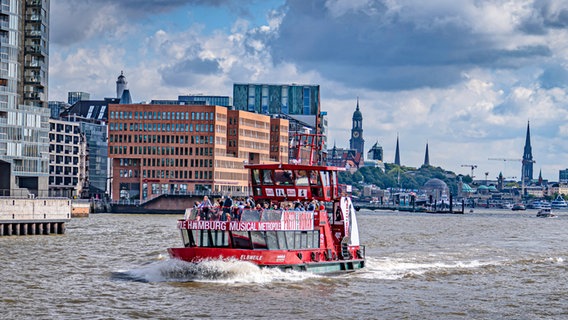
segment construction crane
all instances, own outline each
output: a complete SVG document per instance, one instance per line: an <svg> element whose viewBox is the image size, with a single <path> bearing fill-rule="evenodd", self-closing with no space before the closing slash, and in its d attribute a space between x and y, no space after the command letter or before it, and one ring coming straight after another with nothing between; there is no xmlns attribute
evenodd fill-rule
<svg viewBox="0 0 568 320"><path fill-rule="evenodd" d="M518 162L522 161L522 159L516 158L488 158L488 160L499 161L503 161L504 164L503 173L506 174L507 162Z"/></svg>
<svg viewBox="0 0 568 320"><path fill-rule="evenodd" d="M470 167L471 169L471 177L473 180L474 176L474 169L477 168L477 165L462 164L461 167Z"/></svg>
<svg viewBox="0 0 568 320"><path fill-rule="evenodd" d="M488 160L505 161L503 162L510 161L522 161L522 159L516 158L488 158Z"/></svg>

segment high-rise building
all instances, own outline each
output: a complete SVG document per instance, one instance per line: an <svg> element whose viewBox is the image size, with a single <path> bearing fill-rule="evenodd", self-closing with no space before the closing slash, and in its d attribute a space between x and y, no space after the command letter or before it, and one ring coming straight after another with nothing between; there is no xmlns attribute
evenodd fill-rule
<svg viewBox="0 0 568 320"><path fill-rule="evenodd" d="M90 94L85 92L68 92L68 104L71 105L75 104L77 101L84 100L90 100Z"/></svg>
<svg viewBox="0 0 568 320"><path fill-rule="evenodd" d="M49 162L49 125L48 121L50 114L47 97L48 87L49 18L49 0L13 0L1 2L0 11L0 84L3 88L0 92L0 195L15 195L29 193L37 194L48 190Z"/></svg>

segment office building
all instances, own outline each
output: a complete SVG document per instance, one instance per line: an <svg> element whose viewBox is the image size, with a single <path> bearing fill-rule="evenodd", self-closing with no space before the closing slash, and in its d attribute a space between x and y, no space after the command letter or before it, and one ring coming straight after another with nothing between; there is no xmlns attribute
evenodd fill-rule
<svg viewBox="0 0 568 320"><path fill-rule="evenodd" d="M244 111L232 110L222 106L193 105L111 104L109 108L109 142L108 155L112 162L112 200L147 201L163 194L186 194L196 192L203 192L245 194L249 194L248 170L244 169L244 164L265 163L287 161L287 153L282 151L287 144L280 138L287 135L288 121ZM278 145L278 153L272 144ZM280 159L272 158L281 155Z"/></svg>
<svg viewBox="0 0 568 320"><path fill-rule="evenodd" d="M47 96L48 86L49 20L49 0L12 0L2 2L0 9L0 84L3 88L0 92L0 195L26 195L30 193L42 195L48 191L49 162L49 120L50 113Z"/></svg>

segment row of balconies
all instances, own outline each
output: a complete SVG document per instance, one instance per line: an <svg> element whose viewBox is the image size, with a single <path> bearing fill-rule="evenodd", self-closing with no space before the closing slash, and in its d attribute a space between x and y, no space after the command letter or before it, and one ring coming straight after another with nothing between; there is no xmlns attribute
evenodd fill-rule
<svg viewBox="0 0 568 320"><path fill-rule="evenodd" d="M25 46L25 53L48 55L48 50L42 46L40 45L27 45L29 46Z"/></svg>

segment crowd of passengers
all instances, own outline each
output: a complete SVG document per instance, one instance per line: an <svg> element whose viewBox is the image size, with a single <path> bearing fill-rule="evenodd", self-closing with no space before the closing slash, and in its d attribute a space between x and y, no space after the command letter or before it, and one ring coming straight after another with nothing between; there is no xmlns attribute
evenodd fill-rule
<svg viewBox="0 0 568 320"><path fill-rule="evenodd" d="M291 201L284 201L279 203L266 201L255 204L253 197L232 199L231 195L212 202L206 195L201 202L195 202L193 207L197 213L195 220L220 221L240 221L244 210L256 210L260 212L267 210L302 211L313 211L324 205L316 200L303 202L299 201L289 202Z"/></svg>

